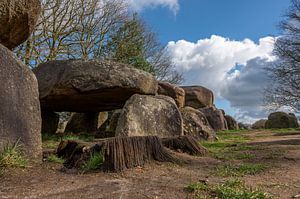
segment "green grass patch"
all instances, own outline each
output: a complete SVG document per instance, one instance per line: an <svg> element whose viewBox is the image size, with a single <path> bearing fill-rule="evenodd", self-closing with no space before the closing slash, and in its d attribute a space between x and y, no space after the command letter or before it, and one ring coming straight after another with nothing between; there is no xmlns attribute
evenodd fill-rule
<svg viewBox="0 0 300 199"><path fill-rule="evenodd" d="M235 153L235 158L241 160L250 160L255 158L256 156L254 154L248 153L237 153L236 155Z"/></svg>
<svg viewBox="0 0 300 199"><path fill-rule="evenodd" d="M194 183L189 185L184 189L187 191L195 194L198 199L204 198L215 199L268 199L272 198L266 193L258 190L254 190L250 188L247 188L241 180L237 179L231 179L229 180L228 180L222 184L216 185L210 185L203 183Z"/></svg>
<svg viewBox="0 0 300 199"><path fill-rule="evenodd" d="M223 177L230 177L228 176L234 177L248 175L254 175L262 172L266 170L267 168L267 166L262 164L256 164L244 163L246 164L234 165L227 165L219 166L217 169L216 174Z"/></svg>
<svg viewBox="0 0 300 199"><path fill-rule="evenodd" d="M48 141L44 141L43 144L43 148L52 149L57 149L58 145L59 145L59 141L49 140Z"/></svg>
<svg viewBox="0 0 300 199"><path fill-rule="evenodd" d="M3 151L0 155L0 167L2 171L4 168L15 167L19 167L24 168L28 166L28 161L25 157L23 153L21 151L21 146L19 143L19 141L18 141L13 145L4 147Z"/></svg>
<svg viewBox="0 0 300 199"><path fill-rule="evenodd" d="M185 187L185 190L188 192L194 192L201 191L205 191L209 190L209 186L207 184L198 182L199 183L192 183L189 185Z"/></svg>
<svg viewBox="0 0 300 199"><path fill-rule="evenodd" d="M290 131L286 132L276 132L272 135L276 136L280 136L295 135L300 135L300 131Z"/></svg>
<svg viewBox="0 0 300 199"><path fill-rule="evenodd" d="M80 140L90 142L88 141L92 141L96 138L94 136L90 135L84 135L86 134L78 135L69 134L63 135L56 135L42 134L42 138L43 142L49 141L53 141L70 140Z"/></svg>
<svg viewBox="0 0 300 199"><path fill-rule="evenodd" d="M229 147L233 145L233 143L220 141L215 141L217 142L202 142L201 144L208 149L214 150L217 149L222 149L226 147Z"/></svg>
<svg viewBox="0 0 300 199"><path fill-rule="evenodd" d="M241 143L242 142L249 141L250 139L251 138L247 135L240 133L228 133L220 132L222 133L217 133L217 135L220 140L227 141L232 141Z"/></svg>
<svg viewBox="0 0 300 199"><path fill-rule="evenodd" d="M249 136L237 133L222 132L218 132L217 135L219 140L217 141L212 142L210 141L205 141L201 143L202 145L210 150L214 151L219 149L223 149L229 147L233 147L246 142L250 140Z"/></svg>
<svg viewBox="0 0 300 199"><path fill-rule="evenodd" d="M82 169L85 171L95 170L100 169L103 163L104 159L103 160L103 156L100 152L96 152L94 153L93 153L89 160L82 166Z"/></svg>
<svg viewBox="0 0 300 199"><path fill-rule="evenodd" d="M261 150L265 149L265 147L258 145L251 145L243 144L239 144L236 146L231 148L230 150L233 151L246 151L253 150L251 151L257 150Z"/></svg>
<svg viewBox="0 0 300 199"><path fill-rule="evenodd" d="M252 154L248 152L242 152L242 153L234 151L231 151L231 149L228 149L228 150L216 152L213 155L213 157L220 160L224 160L228 161L233 160L252 160L252 159L256 158L256 155Z"/></svg>
<svg viewBox="0 0 300 199"><path fill-rule="evenodd" d="M244 129L240 129L238 130L226 130L217 132L218 134L223 133L228 133L226 134L230 133L234 134L235 133L239 134L247 132L251 131L250 130Z"/></svg>
<svg viewBox="0 0 300 199"><path fill-rule="evenodd" d="M60 164L62 164L66 161L64 159L60 158L55 155L51 155L47 157L47 161Z"/></svg>
<svg viewBox="0 0 300 199"><path fill-rule="evenodd" d="M300 128L285 128L281 129L268 129L272 131L270 132L277 133L289 133L294 131L295 132L300 132Z"/></svg>
<svg viewBox="0 0 300 199"><path fill-rule="evenodd" d="M258 150L263 150L265 147L257 145L248 145L247 142L251 140L249 136L249 130L247 130L243 131L248 133L244 134L240 132L236 131L230 132L231 131L220 132L217 134L220 140L212 142L210 141L205 141L201 142L202 145L207 148L211 155L214 158L226 161L237 160L251 160L257 157L253 154L251 154L251 151Z"/></svg>
<svg viewBox="0 0 300 199"><path fill-rule="evenodd" d="M276 159L282 156L286 153L286 151L282 149L274 149L264 155L264 158L267 159Z"/></svg>

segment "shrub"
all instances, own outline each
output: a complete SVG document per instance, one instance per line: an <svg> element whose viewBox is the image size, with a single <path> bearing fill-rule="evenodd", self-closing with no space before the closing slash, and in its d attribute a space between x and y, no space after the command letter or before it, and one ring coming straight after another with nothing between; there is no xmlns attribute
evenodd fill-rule
<svg viewBox="0 0 300 199"><path fill-rule="evenodd" d="M83 170L87 171L91 170L95 170L100 169L103 163L104 159L103 160L103 155L99 152L94 152L90 158L82 167Z"/></svg>
<svg viewBox="0 0 300 199"><path fill-rule="evenodd" d="M20 149L21 145L19 144L19 140L13 145L4 147L3 151L0 155L0 168L13 167L21 167L23 168L27 166L28 165L28 161L24 156Z"/></svg>
<svg viewBox="0 0 300 199"><path fill-rule="evenodd" d="M57 155L51 155L47 157L47 159L50 163L51 162L62 164L66 161L65 160L56 156Z"/></svg>

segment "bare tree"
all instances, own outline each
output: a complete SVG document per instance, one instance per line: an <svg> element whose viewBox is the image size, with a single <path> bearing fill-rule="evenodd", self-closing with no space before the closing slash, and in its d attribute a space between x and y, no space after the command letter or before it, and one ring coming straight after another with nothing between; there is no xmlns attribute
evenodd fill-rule
<svg viewBox="0 0 300 199"><path fill-rule="evenodd" d="M174 63L170 60L172 60L165 47L159 46L158 46L156 50L148 59L149 59L152 66L152 68L153 72L158 80L162 81L166 81L174 84L178 84L182 83L184 79L182 74L175 70L174 65Z"/></svg>
<svg viewBox="0 0 300 199"><path fill-rule="evenodd" d="M42 0L42 12L36 30L26 42L18 47L15 51L18 57L26 64L33 68L42 63L53 60L78 59L88 60L91 59L113 59L125 63L130 64L138 68L149 72L156 76L159 80L163 80L179 84L182 80L182 75L175 71L171 60L166 52L164 47L159 43L156 36L136 14L131 15L128 9L128 5L122 0Z"/></svg>
<svg viewBox="0 0 300 199"><path fill-rule="evenodd" d="M266 91L266 100L269 106L276 108L283 106L287 106L292 108L296 111L300 111L300 0L291 0L291 6L286 15L283 21L281 22L280 27L284 34L276 40L275 45L274 53L278 58L267 70L272 82L269 87Z"/></svg>
<svg viewBox="0 0 300 199"><path fill-rule="evenodd" d="M157 80L166 81L177 84L181 83L183 79L181 74L174 69L174 65L171 60L165 48L159 42L156 35L138 15L134 13L111 37L106 49L108 58L121 62L133 65L135 67L149 72L156 76Z"/></svg>
<svg viewBox="0 0 300 199"><path fill-rule="evenodd" d="M18 47L15 51L18 57L26 64L32 67L36 67L39 64L48 61L62 59L88 59L101 57L103 47L110 33L111 33L122 24L127 16L127 6L120 0L47 0L43 0L42 3L43 9L36 30L30 38L22 45Z"/></svg>
<svg viewBox="0 0 300 199"><path fill-rule="evenodd" d="M95 58L100 58L104 56L104 47L108 41L110 35L114 32L123 24L127 17L127 5L122 2L123 1L117 0L102 1L96 0L79 0L79 9L77 9L75 18L76 30L70 39L70 49L71 55L75 58L80 58L85 60Z"/></svg>

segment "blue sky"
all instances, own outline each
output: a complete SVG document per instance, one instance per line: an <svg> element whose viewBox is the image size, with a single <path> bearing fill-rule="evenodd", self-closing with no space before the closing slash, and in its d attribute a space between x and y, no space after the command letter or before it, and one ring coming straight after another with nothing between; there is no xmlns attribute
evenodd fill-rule
<svg viewBox="0 0 300 199"><path fill-rule="evenodd" d="M170 41L183 39L191 41L196 41L202 38L207 38L214 34L232 39L241 40L245 38L249 38L257 42L259 38L271 35L278 35L279 33L277 26L282 16L289 5L289 0L181 0L179 3L180 7L175 17L167 7L146 8L142 12L143 17L158 34L161 42L165 44Z"/></svg>
<svg viewBox="0 0 300 199"><path fill-rule="evenodd" d="M268 113L262 105L263 89L268 85L268 80L263 70L263 68L277 59L271 54L274 46L275 37L280 36L278 25L289 6L289 0L170 0L128 0L134 9L138 10L144 19L157 34L162 44L166 45L175 64L177 70L183 73L185 80L184 85L202 85L214 91L216 95L216 107L224 109L228 113L236 117L238 120L246 122L253 122L258 119L266 117Z"/></svg>

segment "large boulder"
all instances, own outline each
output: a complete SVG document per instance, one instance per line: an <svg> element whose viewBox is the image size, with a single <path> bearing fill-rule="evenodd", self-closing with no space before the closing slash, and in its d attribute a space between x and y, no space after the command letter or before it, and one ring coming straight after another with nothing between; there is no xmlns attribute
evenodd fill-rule
<svg viewBox="0 0 300 199"><path fill-rule="evenodd" d="M51 135L52 134L56 134L58 128L59 122L59 115L57 113L49 111L42 111L42 134L47 134Z"/></svg>
<svg viewBox="0 0 300 199"><path fill-rule="evenodd" d="M226 120L224 115L224 111L221 110L216 108L217 107L211 106L213 107L208 107L199 109L205 116L207 119L212 128L216 131L219 131L228 130L228 128Z"/></svg>
<svg viewBox="0 0 300 199"><path fill-rule="evenodd" d="M299 126L296 116L293 114L288 114L284 112L275 112L273 113L272 113L268 116L268 120L266 122L266 128L298 128Z"/></svg>
<svg viewBox="0 0 300 199"><path fill-rule="evenodd" d="M122 112L122 111L123 110L119 109L114 111L113 112L109 120L109 125L108 123L106 131L112 134L113 135L115 135L116 130L118 123L119 118Z"/></svg>
<svg viewBox="0 0 300 199"><path fill-rule="evenodd" d="M65 132L78 133L89 133L96 132L98 128L100 128L107 119L108 117L108 113L106 112L102 112L98 113L73 113L66 126L65 131Z"/></svg>
<svg viewBox="0 0 300 199"><path fill-rule="evenodd" d="M116 130L116 136L148 136L150 135L162 137L167 137L178 136L183 135L182 122L182 118L177 106L172 98L163 95L153 96L140 95L136 94L131 97L126 103L121 113L119 118L118 123Z"/></svg>
<svg viewBox="0 0 300 199"><path fill-rule="evenodd" d="M173 84L166 82L159 82L158 85L158 93L159 95L163 95L168 96L174 99L178 107L180 108L184 107L185 101L185 91L181 88Z"/></svg>
<svg viewBox="0 0 300 199"><path fill-rule="evenodd" d="M215 139L215 135L212 128L211 127L205 116L202 112L191 107L185 107L180 109L183 121L183 125L184 135L189 135L195 137L196 139L209 140L213 140Z"/></svg>
<svg viewBox="0 0 300 199"><path fill-rule="evenodd" d="M251 128L254 129L265 129L266 127L266 121L268 120L264 119L260 119L262 120L259 120L252 124Z"/></svg>
<svg viewBox="0 0 300 199"><path fill-rule="evenodd" d="M185 86L181 88L183 88L185 92L185 106L193 107L193 108L197 109L207 107L212 107L214 103L214 95L212 91L204 87L200 86Z"/></svg>
<svg viewBox="0 0 300 199"><path fill-rule="evenodd" d="M226 123L227 121L228 130L239 130L239 126L237 121L231 116L229 115L225 115Z"/></svg>
<svg viewBox="0 0 300 199"><path fill-rule="evenodd" d="M98 130L96 136L100 138L115 137L116 127L117 129L118 120L122 111L121 109L116 109L118 110L110 111L108 115L108 119L104 122Z"/></svg>
<svg viewBox="0 0 300 199"><path fill-rule="evenodd" d="M91 61L75 60L70 60L68 61L52 61L38 66L34 71L38 79L41 105L42 109L60 112L64 111L75 112L99 112L112 110L122 108L127 100L134 94L141 94L152 95L156 94L158 84L155 78L150 74L127 65L109 61L105 61L95 60Z"/></svg>
<svg viewBox="0 0 300 199"><path fill-rule="evenodd" d="M1 0L0 3L0 43L7 47L7 48L11 49L17 46L25 41L30 35L33 32L41 10L41 5L39 0Z"/></svg>
<svg viewBox="0 0 300 199"><path fill-rule="evenodd" d="M2 150L4 146L15 143L19 140L25 153L30 159L35 160L33 159L41 160L42 155L41 132L41 116L37 81L32 71L15 57L14 54L5 47L0 44L0 122L0 150Z"/></svg>

